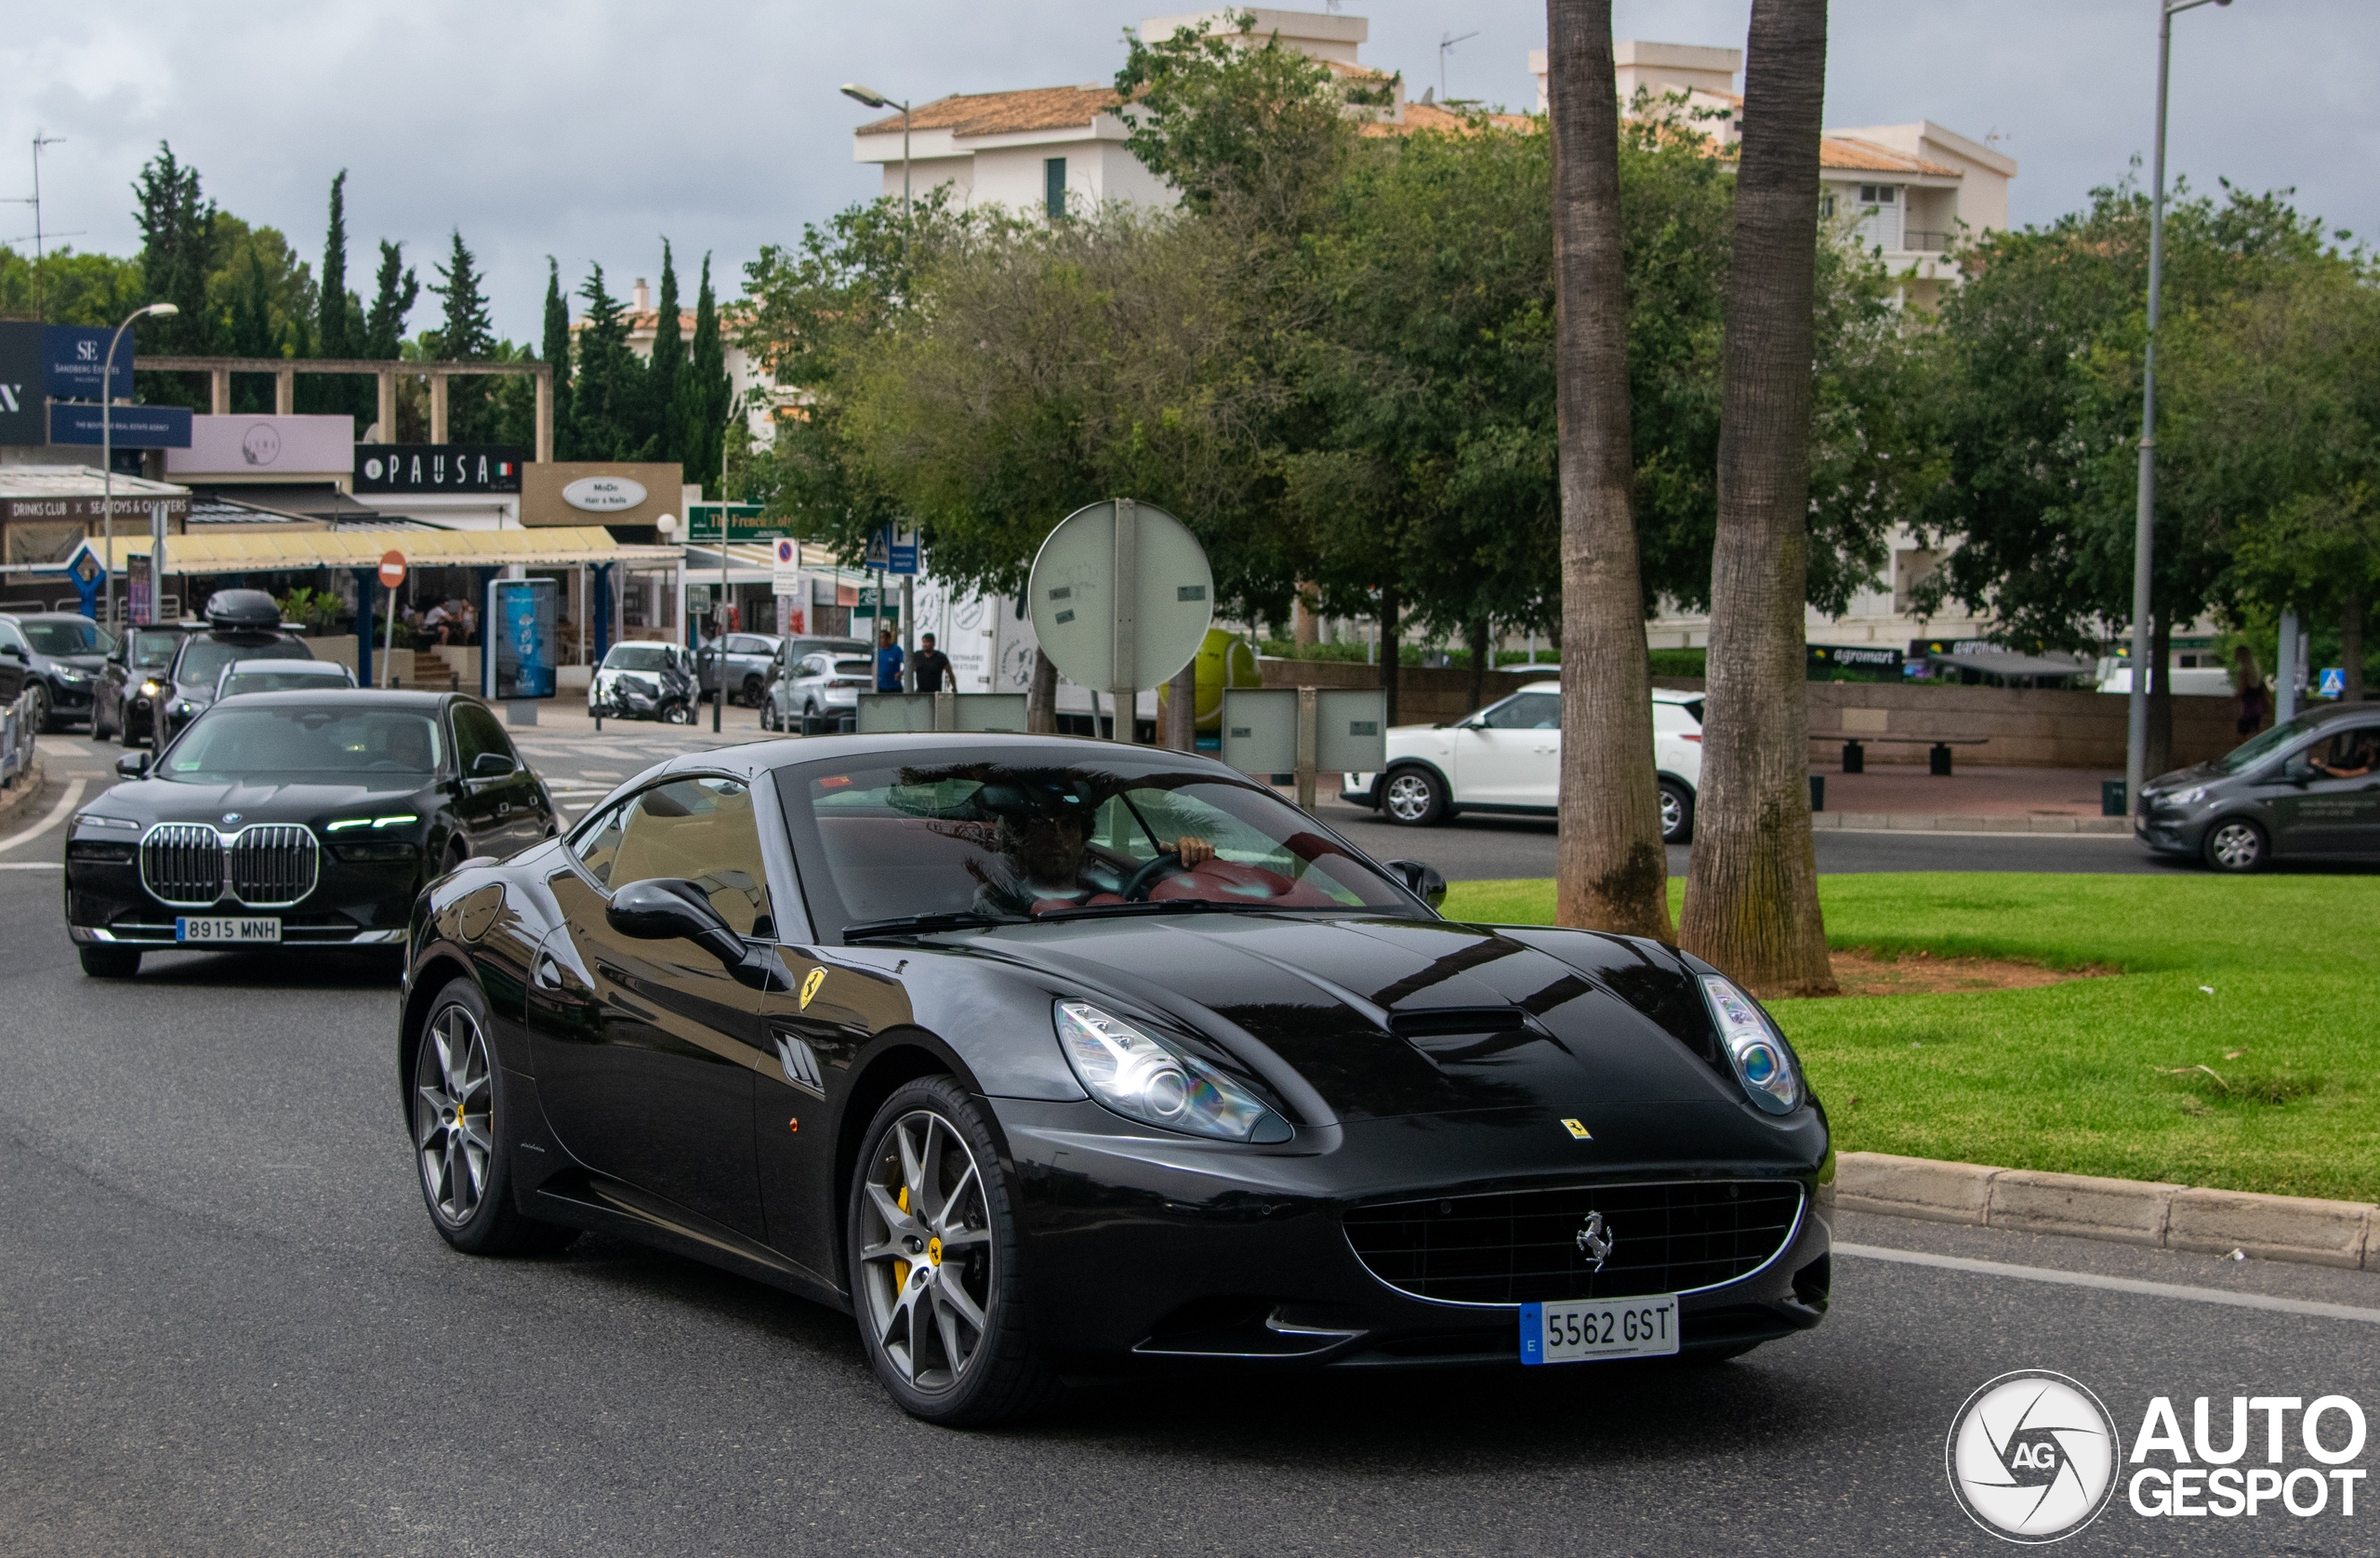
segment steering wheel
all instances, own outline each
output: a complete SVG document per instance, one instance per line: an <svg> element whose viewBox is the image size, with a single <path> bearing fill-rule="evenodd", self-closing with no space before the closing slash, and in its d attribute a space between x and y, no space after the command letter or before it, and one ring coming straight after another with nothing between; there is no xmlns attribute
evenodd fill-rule
<svg viewBox="0 0 2380 1558"><path fill-rule="evenodd" d="M1160 872L1169 867L1177 872L1189 869L1182 864L1179 850L1167 850L1157 854L1139 867L1122 885L1119 894L1126 902L1143 901Z"/></svg>

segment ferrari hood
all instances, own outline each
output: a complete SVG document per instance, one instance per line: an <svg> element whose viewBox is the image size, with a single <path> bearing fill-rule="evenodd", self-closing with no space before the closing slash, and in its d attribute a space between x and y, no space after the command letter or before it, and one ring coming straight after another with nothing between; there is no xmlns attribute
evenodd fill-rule
<svg viewBox="0 0 2380 1558"><path fill-rule="evenodd" d="M1223 1044L1257 1073L1277 1080L1285 1065L1342 1121L1533 1105L1567 1115L1594 1103L1730 1101L1735 1092L1686 1045L1564 960L1487 927L1360 917L1339 920L1221 914L1078 920L997 933L983 941L1077 987L1095 1002L1104 989Z"/></svg>

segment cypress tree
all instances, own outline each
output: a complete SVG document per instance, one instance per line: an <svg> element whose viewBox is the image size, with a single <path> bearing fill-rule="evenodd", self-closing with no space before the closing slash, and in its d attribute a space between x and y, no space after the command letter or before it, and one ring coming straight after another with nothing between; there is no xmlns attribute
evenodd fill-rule
<svg viewBox="0 0 2380 1558"><path fill-rule="evenodd" d="M558 461L580 458L573 413L570 322L566 303L559 283L558 262L549 255L549 287L543 310L542 359L552 365L551 412L554 432L554 456Z"/></svg>
<svg viewBox="0 0 2380 1558"><path fill-rule="evenodd" d="M686 354L673 257L666 237L654 341L646 370L645 416L644 433L655 441L657 458L682 461L684 455L681 435L680 399L683 386Z"/></svg>
<svg viewBox="0 0 2380 1558"><path fill-rule="evenodd" d="M330 191L328 223L321 271L316 333L320 355L331 359L349 358L356 348L349 334L350 302L345 280L345 253L347 235L344 216L343 187L348 175L344 168L334 177Z"/></svg>
<svg viewBox="0 0 2380 1558"><path fill-rule="evenodd" d="M435 355L449 361L478 361L489 358L495 344L492 325L474 257L455 230L448 264L435 268L439 279L430 288L445 301L437 338ZM484 377L450 378L448 390L449 441L456 442L483 442L493 434L489 383Z"/></svg>
<svg viewBox="0 0 2380 1558"><path fill-rule="evenodd" d="M627 347L628 326L619 300L609 294L601 264L594 264L579 294L588 304L577 343L574 412L578 458L596 460L638 460L651 457L652 440L638 436L644 369Z"/></svg>
<svg viewBox="0 0 2380 1558"><path fill-rule="evenodd" d="M724 498L719 488L726 419L730 411L731 389L725 367L722 335L710 276L710 257L707 253L702 263L694 331L681 399L680 440L684 468L705 485L706 495L715 501Z"/></svg>
<svg viewBox="0 0 2380 1558"><path fill-rule="evenodd" d="M415 271L403 265L403 244L382 240L375 301L366 316L363 356L375 361L395 361L399 356L405 317L418 298L419 285Z"/></svg>
<svg viewBox="0 0 2380 1558"><path fill-rule="evenodd" d="M206 304L206 282L218 257L217 206L204 198L198 170L180 164L163 140L157 155L143 166L133 187L140 204L136 218L142 232L141 280L148 300L172 302L179 308L178 315L144 321L141 329L145 350L201 355L216 350L216 322Z"/></svg>

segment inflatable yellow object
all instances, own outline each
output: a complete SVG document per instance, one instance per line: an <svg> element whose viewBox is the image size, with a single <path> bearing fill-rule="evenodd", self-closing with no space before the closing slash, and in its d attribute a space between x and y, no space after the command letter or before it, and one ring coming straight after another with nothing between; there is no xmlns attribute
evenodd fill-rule
<svg viewBox="0 0 2380 1558"><path fill-rule="evenodd" d="M1253 649L1245 640L1222 628L1210 628L1194 658L1197 678L1196 729L1202 733L1214 733L1220 731L1223 697L1225 688L1260 688L1263 682ZM1158 721L1163 722L1168 689L1160 687Z"/></svg>

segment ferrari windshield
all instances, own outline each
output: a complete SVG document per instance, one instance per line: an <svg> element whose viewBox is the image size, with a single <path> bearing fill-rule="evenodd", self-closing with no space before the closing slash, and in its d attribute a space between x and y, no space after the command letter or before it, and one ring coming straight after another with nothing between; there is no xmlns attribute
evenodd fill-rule
<svg viewBox="0 0 2380 1558"><path fill-rule="evenodd" d="M1173 769L1162 754L1151 758L1037 767L993 762L790 770L783 775L784 799L797 833L809 833L825 872L805 872L820 923L840 927L920 916L976 916L1011 921L1145 905L1280 909L1410 908L1410 900L1381 874L1316 827L1309 817L1269 792L1204 772Z"/></svg>
<svg viewBox="0 0 2380 1558"><path fill-rule="evenodd" d="M155 776L176 783L216 784L240 779L280 780L329 778L330 782L393 785L430 775L440 766L438 721L427 714L399 709L294 706L243 707L226 705L210 709L167 749Z"/></svg>

